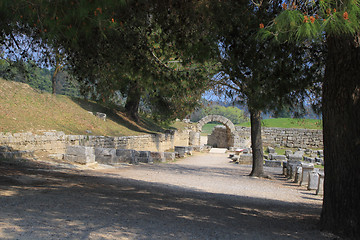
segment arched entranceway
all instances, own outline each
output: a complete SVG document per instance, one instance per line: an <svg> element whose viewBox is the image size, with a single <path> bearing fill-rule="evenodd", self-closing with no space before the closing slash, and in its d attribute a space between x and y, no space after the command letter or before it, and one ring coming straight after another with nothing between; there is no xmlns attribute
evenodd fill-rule
<svg viewBox="0 0 360 240"><path fill-rule="evenodd" d="M235 143L236 133L235 135L236 130L234 125L230 120L225 117L218 115L209 115L207 116L206 116L199 121L197 125L197 130L199 138L199 143L200 141L200 132L202 131L202 127L206 124L210 122L218 122L222 124L226 127L226 143L224 144L225 143L221 144L226 146L220 146L222 147L231 148L229 147L233 147L237 144L233 144Z"/></svg>

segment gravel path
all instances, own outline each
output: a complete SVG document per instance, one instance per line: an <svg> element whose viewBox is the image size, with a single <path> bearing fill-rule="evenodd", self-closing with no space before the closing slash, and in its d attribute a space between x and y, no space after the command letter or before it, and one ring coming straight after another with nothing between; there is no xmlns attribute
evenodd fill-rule
<svg viewBox="0 0 360 240"><path fill-rule="evenodd" d="M225 154L196 154L196 155L170 163L112 168L99 165L96 169L59 167L52 165L34 162L14 163L0 161L0 239L329 239L334 237L317 230L322 201L321 197L283 178L280 168L265 168L274 179L260 179L247 177L252 167L233 164Z"/></svg>

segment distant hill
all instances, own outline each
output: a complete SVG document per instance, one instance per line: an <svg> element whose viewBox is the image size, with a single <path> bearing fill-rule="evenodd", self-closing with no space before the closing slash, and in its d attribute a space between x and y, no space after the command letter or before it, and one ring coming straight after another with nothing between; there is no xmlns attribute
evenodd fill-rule
<svg viewBox="0 0 360 240"><path fill-rule="evenodd" d="M67 134L88 134L93 135L120 136L139 135L152 132L158 132L164 130L147 119L142 119L142 123L138 124L128 119L123 113L114 111L92 102L77 98L61 95L55 95L35 89L24 83L9 81L0 78L0 132L13 132L30 131L35 132L39 130L54 130L63 131ZM101 112L106 113L108 117L107 121L102 121L91 113Z"/></svg>

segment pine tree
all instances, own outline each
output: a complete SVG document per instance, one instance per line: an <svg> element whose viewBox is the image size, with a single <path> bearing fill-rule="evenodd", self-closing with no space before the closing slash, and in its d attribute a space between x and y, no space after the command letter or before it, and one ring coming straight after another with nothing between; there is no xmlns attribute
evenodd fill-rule
<svg viewBox="0 0 360 240"><path fill-rule="evenodd" d="M360 3L356 0L337 1L327 0L318 1L291 1L283 4L284 11L271 22L263 23L264 28L259 33L266 37L273 36L279 41L293 41L313 43L320 40L325 40L327 54L325 75L323 81L323 91L322 100L325 172L324 198L320 224L322 229L347 237L358 239L360 235L360 192L357 188L360 184L360 147L359 143L360 135L360 125L358 124L360 117L360 73L358 69L360 65L360 47L359 43L360 23Z"/></svg>

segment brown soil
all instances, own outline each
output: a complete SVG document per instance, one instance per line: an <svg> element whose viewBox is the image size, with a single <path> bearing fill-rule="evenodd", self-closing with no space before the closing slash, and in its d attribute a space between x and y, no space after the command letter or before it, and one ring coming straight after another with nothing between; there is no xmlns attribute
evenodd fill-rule
<svg viewBox="0 0 360 240"><path fill-rule="evenodd" d="M84 167L35 161L0 161L0 239L331 239L335 236L319 231L317 225L321 209L322 198L284 178L280 168L266 168L267 173L271 175L273 179L260 179L247 177L252 167L233 164L224 154L199 154L170 163L147 165L113 167L101 166Z"/></svg>

